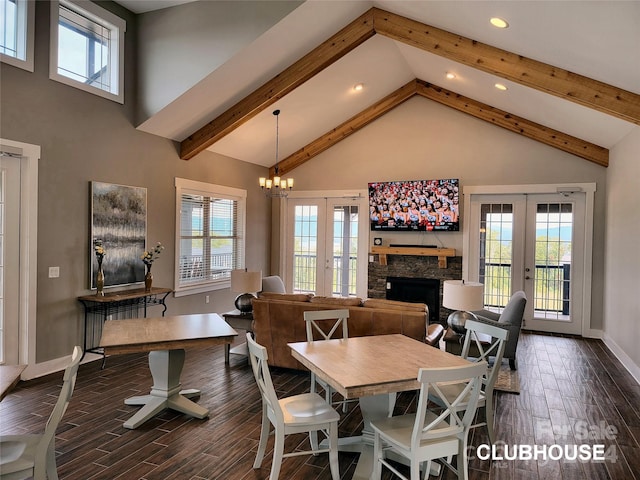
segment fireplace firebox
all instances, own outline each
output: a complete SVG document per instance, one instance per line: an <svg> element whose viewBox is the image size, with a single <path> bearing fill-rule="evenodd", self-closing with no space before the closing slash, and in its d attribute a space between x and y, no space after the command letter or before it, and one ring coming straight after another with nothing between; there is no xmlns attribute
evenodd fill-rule
<svg viewBox="0 0 640 480"><path fill-rule="evenodd" d="M389 300L394 300L419 303L424 303L428 306L429 312L429 323L439 323L440 301L440 280L431 278L390 277L386 277L386 298Z"/></svg>

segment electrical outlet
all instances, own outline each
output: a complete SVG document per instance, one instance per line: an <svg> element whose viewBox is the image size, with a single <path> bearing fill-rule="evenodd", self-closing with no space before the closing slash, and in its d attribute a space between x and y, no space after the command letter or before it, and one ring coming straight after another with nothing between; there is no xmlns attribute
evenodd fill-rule
<svg viewBox="0 0 640 480"><path fill-rule="evenodd" d="M49 271L48 276L50 278L59 278L60 274L60 268L57 266L53 267L49 267Z"/></svg>
<svg viewBox="0 0 640 480"><path fill-rule="evenodd" d="M205 298L205 304L209 304L210 300L210 296L208 295L206 295Z"/></svg>

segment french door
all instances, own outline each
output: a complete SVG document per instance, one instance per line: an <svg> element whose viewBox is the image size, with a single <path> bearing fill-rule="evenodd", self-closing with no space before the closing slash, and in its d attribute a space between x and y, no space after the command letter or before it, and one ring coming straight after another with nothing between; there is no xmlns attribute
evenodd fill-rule
<svg viewBox="0 0 640 480"><path fill-rule="evenodd" d="M287 198L286 233L286 251L284 256L285 282L288 291L299 293L311 293L324 296L366 296L367 282L367 264L368 226L367 205L365 197L327 198Z"/></svg>
<svg viewBox="0 0 640 480"><path fill-rule="evenodd" d="M0 364L19 364L18 340L19 320L20 316L19 303L20 267L19 263L20 239L20 159L6 155L0 155L0 162Z"/></svg>
<svg viewBox="0 0 640 480"><path fill-rule="evenodd" d="M585 272L588 267L585 253L585 192L568 193L505 195L471 195L469 257L469 279L485 284L485 308L501 311L514 291L524 290L527 300L523 328L532 330L581 335L583 327Z"/></svg>

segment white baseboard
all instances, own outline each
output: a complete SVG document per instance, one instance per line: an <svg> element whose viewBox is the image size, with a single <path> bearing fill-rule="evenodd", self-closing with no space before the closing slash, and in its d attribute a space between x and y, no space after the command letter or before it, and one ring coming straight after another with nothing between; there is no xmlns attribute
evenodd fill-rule
<svg viewBox="0 0 640 480"><path fill-rule="evenodd" d="M620 361L623 365L635 379L640 384L640 368L625 352L609 335L605 332L602 339L605 344L609 349Z"/></svg>
<svg viewBox="0 0 640 480"><path fill-rule="evenodd" d="M588 329L584 331L582 336L587 338L602 339L604 338L604 333L602 330L594 329Z"/></svg>
<svg viewBox="0 0 640 480"><path fill-rule="evenodd" d="M28 366L23 372L21 376L21 380L29 380L64 370L71 360L71 355ZM81 363L83 364L102 359L102 355L93 353L86 353L84 358Z"/></svg>

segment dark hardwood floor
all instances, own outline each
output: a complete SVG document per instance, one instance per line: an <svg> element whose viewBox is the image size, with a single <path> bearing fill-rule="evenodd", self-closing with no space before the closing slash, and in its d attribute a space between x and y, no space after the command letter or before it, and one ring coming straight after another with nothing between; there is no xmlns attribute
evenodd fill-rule
<svg viewBox="0 0 640 480"><path fill-rule="evenodd" d="M56 447L59 477L66 480L113 479L169 480L174 479L268 479L271 462L269 454L259 470L252 469L260 426L260 399L250 368L243 357L232 356L230 366L224 364L222 347L188 350L182 378L185 388L196 387L203 391L198 403L210 409L210 418L200 421L167 410L136 430L125 430L121 424L137 410L122 403L125 397L149 393L151 379L145 355L110 356L103 371L99 361L81 365L73 398L57 432ZM470 479L640 479L640 386L600 341L523 333L518 351L521 394L497 393L495 426L499 445L556 445L606 444L608 459L603 462L587 462L560 460L480 460L474 457L470 462ZM0 404L0 433L41 432L59 392L61 373L19 384ZM280 479L330 479L327 455L294 457L284 460ZM309 391L309 374L272 368L272 375L280 396ZM350 403L349 413L341 413L340 436L359 433L362 423L358 405ZM340 453L340 471L343 479L352 478L358 454ZM403 393L397 398L396 413L408 412L415 408L415 394ZM285 450L309 444L306 435L288 437ZM484 428L473 429L472 445L477 446L487 442ZM444 468L441 479L457 478ZM382 478L391 478L387 471Z"/></svg>

